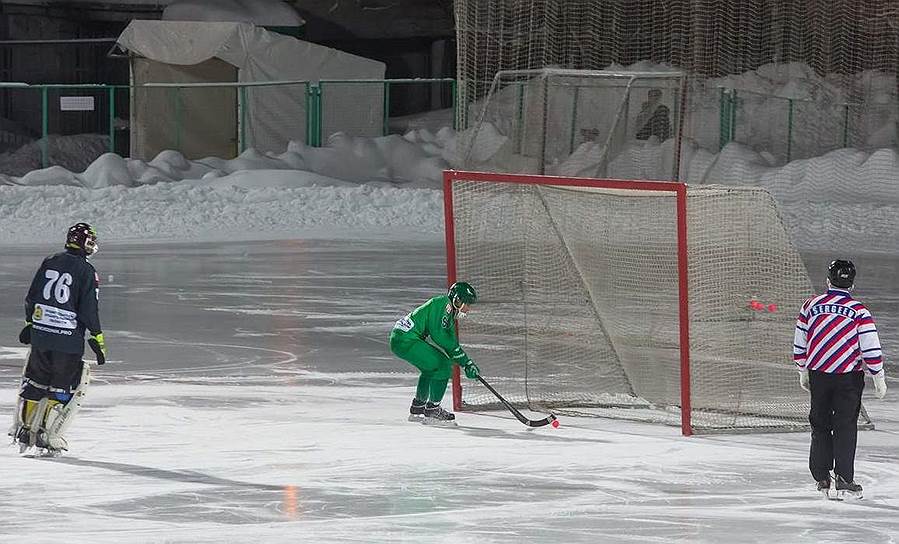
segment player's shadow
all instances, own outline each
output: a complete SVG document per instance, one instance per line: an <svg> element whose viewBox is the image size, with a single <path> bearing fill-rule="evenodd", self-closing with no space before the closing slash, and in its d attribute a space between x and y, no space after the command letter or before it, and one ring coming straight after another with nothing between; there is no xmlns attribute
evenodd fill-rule
<svg viewBox="0 0 899 544"><path fill-rule="evenodd" d="M284 486L279 485L245 482L218 477L191 470L169 470L130 464L81 459L74 457L48 457L43 459L57 463L79 466L98 468L120 472L137 476L190 483L253 489L271 491L283 490Z"/></svg>

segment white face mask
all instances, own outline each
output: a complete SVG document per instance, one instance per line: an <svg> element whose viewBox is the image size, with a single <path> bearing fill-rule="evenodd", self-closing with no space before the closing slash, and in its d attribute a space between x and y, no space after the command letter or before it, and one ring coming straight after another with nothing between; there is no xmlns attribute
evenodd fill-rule
<svg viewBox="0 0 899 544"><path fill-rule="evenodd" d="M453 301L453 307L455 310L457 319L463 318L467 315L469 308L468 304L462 303L458 306L455 305L458 299Z"/></svg>

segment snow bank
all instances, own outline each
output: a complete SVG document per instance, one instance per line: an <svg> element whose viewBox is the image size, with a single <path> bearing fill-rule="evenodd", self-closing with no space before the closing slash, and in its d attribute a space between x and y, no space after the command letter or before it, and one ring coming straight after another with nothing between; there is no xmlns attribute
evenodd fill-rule
<svg viewBox="0 0 899 544"><path fill-rule="evenodd" d="M283 154L263 154L251 149L231 161L212 157L191 162L175 151L165 151L149 162L103 154L80 174L58 167L32 171L23 177L0 177L8 186L0 186L0 244L55 240L66 226L81 219L97 224L107 240L129 240L138 238L211 240L241 238L280 238L357 229L370 234L439 238L443 228L441 197L442 169L463 167L464 146L473 138L477 170L524 171L534 167L534 159L514 154L507 137L488 125L476 134L471 130L458 134L446 127L435 134L426 129L410 131L403 137L356 138L336 133L323 148L313 148L294 141ZM794 242L804 250L899 252L899 239L894 234L899 211L899 158L893 148L870 152L847 148L778 167L771 157L734 142L715 154L689 141L684 144L681 160L681 177L689 183L763 186L777 198ZM606 176L625 179L666 179L673 166L673 141L650 140L629 145L610 161ZM602 145L585 141L566 161L548 166L548 174L596 177ZM36 229L33 217L53 218Z"/></svg>
<svg viewBox="0 0 899 544"><path fill-rule="evenodd" d="M689 141L684 143L681 159L681 178L690 184L718 184L736 186L759 186L769 191L779 203L784 221L794 243L801 249L823 251L899 253L899 237L894 236L899 219L899 153L894 149L881 149L871 152L854 149L839 149L818 157L794 161L782 166L772 165L772 159L738 143L730 143L719 153L712 153ZM623 179L669 179L673 166L673 139L662 143L653 139L631 144L610 162L607 177ZM583 143L566 161L551 167L549 174L576 176L595 176L599 165L600 146L592 142Z"/></svg>
<svg viewBox="0 0 899 544"><path fill-rule="evenodd" d="M299 184L288 183L287 172L278 172L271 184L271 171L239 172L228 185L189 182L127 188L119 186L91 189L67 186L16 187L0 185L0 244L60 243L68 226L84 219L97 227L101 241L207 241L319 237L399 237L405 239L439 239L442 234L442 193L436 190L381 187L371 185L321 186L308 179L299 178Z"/></svg>

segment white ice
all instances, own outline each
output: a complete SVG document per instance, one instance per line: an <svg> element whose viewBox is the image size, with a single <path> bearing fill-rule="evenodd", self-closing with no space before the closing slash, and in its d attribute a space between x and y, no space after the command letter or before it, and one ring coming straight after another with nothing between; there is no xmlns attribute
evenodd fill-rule
<svg viewBox="0 0 899 544"><path fill-rule="evenodd" d="M899 532L898 382L884 401L865 400L878 429L860 434L856 473L868 496L860 502L836 503L820 499L807 472L807 433L683 438L678 428L591 418L563 418L561 427L529 430L504 412L459 414L459 429L432 428L405 421L416 375L386 349L386 335L398 315L440 290L445 275L442 243L433 242L288 240L267 242L164 245L108 244L94 260L103 278L102 311L111 352L108 364L97 368L85 406L70 434L71 451L57 459L21 458L13 446L0 450L0 475L5 492L0 500L0 542L23 542L84 542L272 542L291 539L315 542L847 542L891 542ZM23 291L43 252L8 248L0 265L0 411L10 417L25 349L15 343Z"/></svg>

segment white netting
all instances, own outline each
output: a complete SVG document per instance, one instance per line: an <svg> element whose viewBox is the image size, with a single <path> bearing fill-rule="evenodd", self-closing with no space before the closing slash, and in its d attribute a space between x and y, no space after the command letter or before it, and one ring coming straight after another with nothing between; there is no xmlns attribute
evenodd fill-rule
<svg viewBox="0 0 899 544"><path fill-rule="evenodd" d="M463 104L478 101L486 95L494 75L501 70L523 70L547 67L594 70L643 62L663 64L687 71L699 80L749 72L768 65L787 67L799 64L828 79L819 91L828 91L826 87L844 90L843 100L861 107L850 114L863 116L868 96L864 87L875 83L860 75L871 70L895 75L899 61L899 41L895 38L899 22L899 8L890 0L810 2L771 2L764 0L739 0L724 2L717 0L621 0L602 2L587 0L456 0L454 4L458 49L458 76Z"/></svg>
<svg viewBox="0 0 899 544"><path fill-rule="evenodd" d="M607 177L612 162L633 143L671 141L675 148L679 147L680 112L686 78L680 72L644 72L568 70L546 68L538 70L502 71L496 74L484 99L470 106L466 114L472 128L460 134L463 166L468 169L485 170L481 154L490 149L492 163L487 168L542 174L549 173L595 177ZM669 160L666 171L643 176L647 179L677 179L676 164Z"/></svg>
<svg viewBox="0 0 899 544"><path fill-rule="evenodd" d="M479 304L462 325L465 346L498 391L512 402L540 409L558 409L674 423L680 422L680 350L678 320L677 218L674 193L549 186L545 178L534 176L533 183L505 183L500 173L491 181L467 181L464 173L451 185L455 240L456 278L471 282L479 290ZM798 307L813 290L801 259L789 241L772 197L763 189L689 188L687 199L692 420L695 431L750 429L791 429L805 426L809 398L797 385L790 341ZM478 409L494 407L496 401L482 386L465 382L462 399L465 406Z"/></svg>
<svg viewBox="0 0 899 544"><path fill-rule="evenodd" d="M458 49L459 129L480 130L470 162L451 161L452 168L627 179L677 179L692 184L758 185L769 189L782 207L791 237L803 250L833 251L852 256L864 251L899 253L899 238L891 234L899 217L898 149L899 141L899 7L890 0L811 2L684 0L657 1L529 0L458 0L454 2ZM565 160L552 153L543 158L518 152L517 135L492 118L478 127L478 115L498 72L545 69L679 70L688 76L682 110L672 113L672 126L678 123L682 146L670 139L657 144L622 138L624 149L602 147L600 127L583 127L557 137L548 130L547 142L558 151L574 150ZM571 108L549 109L549 127L566 124ZM613 122L614 113L606 110L605 126ZM681 165L676 178L671 177L673 163ZM515 119L514 108L505 118Z"/></svg>

